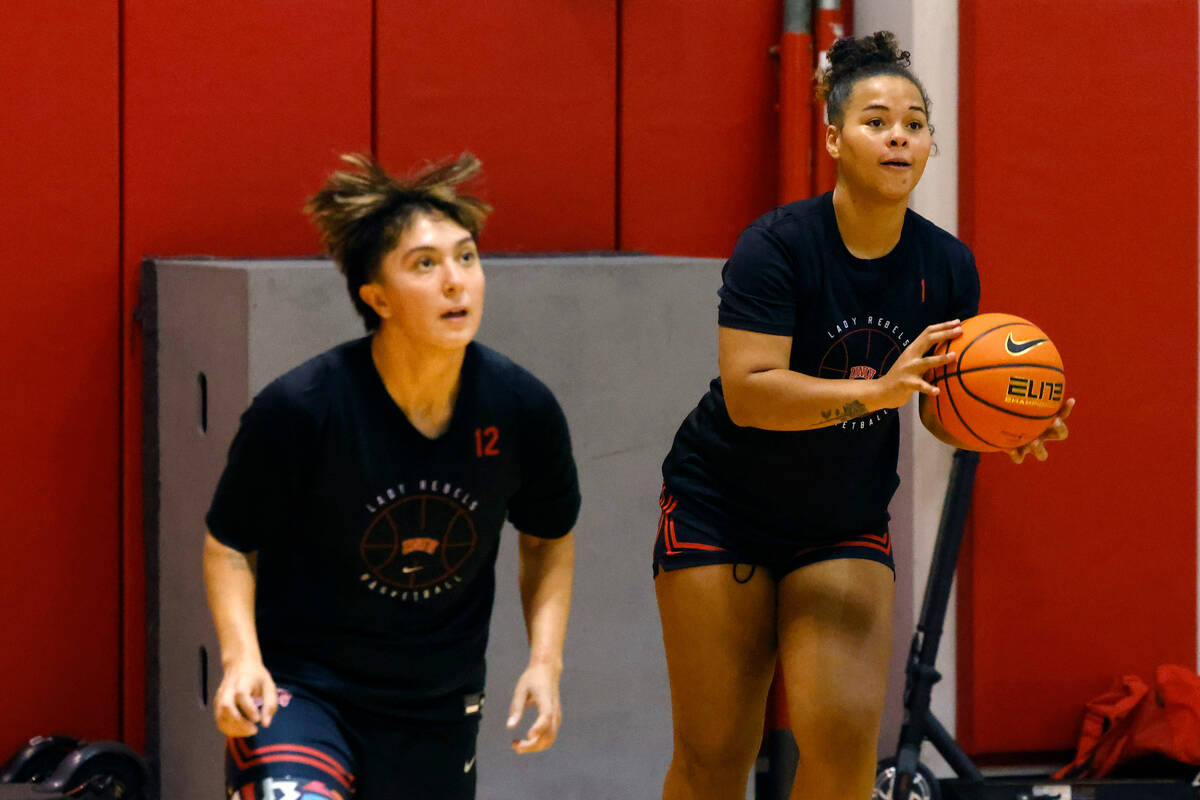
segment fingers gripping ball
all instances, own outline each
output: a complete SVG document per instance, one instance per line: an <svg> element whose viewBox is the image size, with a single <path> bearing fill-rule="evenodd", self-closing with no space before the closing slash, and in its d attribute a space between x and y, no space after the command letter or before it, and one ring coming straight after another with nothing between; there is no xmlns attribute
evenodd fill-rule
<svg viewBox="0 0 1200 800"><path fill-rule="evenodd" d="M945 430L967 449L981 451L1010 450L1032 441L1050 426L1065 397L1065 375L1060 354L1047 335L1033 323L1013 315L988 312L963 321L961 337L937 345L934 353L941 354L949 349L959 354L955 362L934 369L928 380L941 391L932 398L937 416Z"/></svg>

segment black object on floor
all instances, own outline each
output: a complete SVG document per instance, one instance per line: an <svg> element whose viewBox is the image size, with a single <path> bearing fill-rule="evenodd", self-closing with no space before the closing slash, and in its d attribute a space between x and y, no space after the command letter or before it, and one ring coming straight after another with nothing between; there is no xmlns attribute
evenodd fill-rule
<svg viewBox="0 0 1200 800"><path fill-rule="evenodd" d="M979 457L978 453L960 450L955 453L922 608L907 663L904 699L905 716L895 757L879 761L873 800L1200 800L1200 787L1193 781L1163 780L1054 781L1045 775L987 780L930 710L931 688L941 677L935 665ZM928 739L959 777L938 781L920 760L921 744Z"/></svg>
<svg viewBox="0 0 1200 800"><path fill-rule="evenodd" d="M83 741L70 736L52 735L50 736L37 736L30 739L27 744L14 754L0 771L0 784L23 783L38 783L49 777L63 760L72 752L84 745Z"/></svg>
<svg viewBox="0 0 1200 800"><path fill-rule="evenodd" d="M144 800L149 774L148 765L138 754L122 743L109 741L86 743L66 737L36 737L11 759L0 774L0 800L59 800L66 797L75 800Z"/></svg>

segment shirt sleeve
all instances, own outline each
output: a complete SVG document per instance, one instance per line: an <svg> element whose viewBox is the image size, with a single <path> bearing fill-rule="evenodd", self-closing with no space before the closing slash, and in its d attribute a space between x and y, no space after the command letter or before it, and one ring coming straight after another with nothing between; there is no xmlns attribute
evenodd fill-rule
<svg viewBox="0 0 1200 800"><path fill-rule="evenodd" d="M773 232L754 224L742 233L722 271L722 285L719 292L718 322L720 326L776 335L793 335L796 316L796 273L794 264L783 244Z"/></svg>
<svg viewBox="0 0 1200 800"><path fill-rule="evenodd" d="M304 454L311 427L300 410L273 384L259 394L241 417L239 428L231 444L226 465L220 478L206 518L208 529L218 541L241 552L252 552L289 527L297 500L302 496Z"/></svg>
<svg viewBox="0 0 1200 800"><path fill-rule="evenodd" d="M524 406L521 423L520 461L521 485L509 501L508 517L513 526L522 533L546 539L559 538L571 532L577 519L581 503L576 465L573 456L567 421L556 399L545 385L530 376L530 381L522 399Z"/></svg>

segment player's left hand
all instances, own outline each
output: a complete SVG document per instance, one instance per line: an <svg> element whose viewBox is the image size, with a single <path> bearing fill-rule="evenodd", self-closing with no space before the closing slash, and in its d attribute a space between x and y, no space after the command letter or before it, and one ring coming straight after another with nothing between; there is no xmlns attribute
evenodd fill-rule
<svg viewBox="0 0 1200 800"><path fill-rule="evenodd" d="M561 721L561 709L559 689L559 676L561 669L549 664L530 664L518 680L510 707L507 725L508 729L515 729L521 718L523 711L531 705L537 708L538 716L523 739L513 739L512 748L516 753L531 753L546 750L554 744Z"/></svg>
<svg viewBox="0 0 1200 800"><path fill-rule="evenodd" d="M1049 457L1044 444L1049 441L1065 440L1069 432L1065 421L1073 409L1075 401L1072 397L1064 402L1052 424L1046 431L1037 438L1018 448L1006 451L1015 463L1022 463L1028 453L1033 454L1038 461L1044 461Z"/></svg>

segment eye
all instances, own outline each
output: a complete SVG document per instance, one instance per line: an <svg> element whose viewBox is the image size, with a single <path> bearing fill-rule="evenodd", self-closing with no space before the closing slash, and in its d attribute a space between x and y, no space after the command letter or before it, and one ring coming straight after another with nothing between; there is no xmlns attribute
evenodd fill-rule
<svg viewBox="0 0 1200 800"><path fill-rule="evenodd" d="M429 256L423 256L418 261L416 265L419 269L429 269L435 266L435 262L433 258Z"/></svg>
<svg viewBox="0 0 1200 800"><path fill-rule="evenodd" d="M883 126L883 120L877 117L877 118L868 119L867 123L869 126L878 128Z"/></svg>
<svg viewBox="0 0 1200 800"><path fill-rule="evenodd" d="M476 254L472 250L468 250L463 252L460 258L463 262L468 263L473 263L476 259Z"/></svg>
<svg viewBox="0 0 1200 800"><path fill-rule="evenodd" d="M924 129L925 125L920 121L914 120L908 124L909 129L913 131L919 131Z"/></svg>

